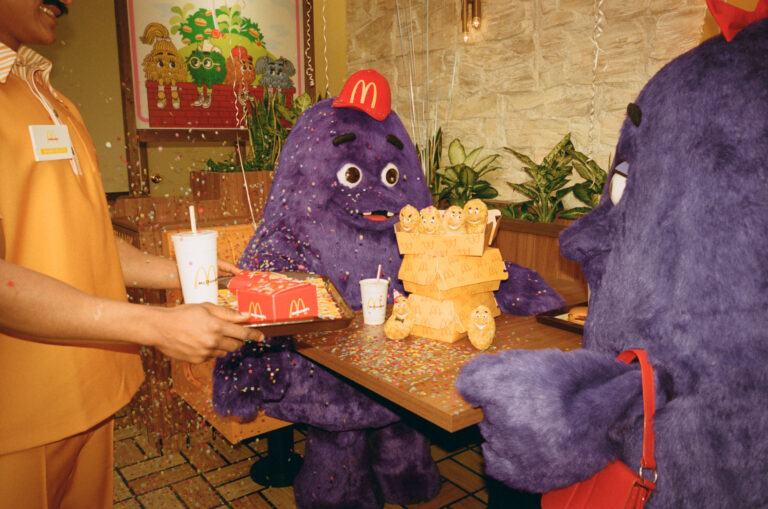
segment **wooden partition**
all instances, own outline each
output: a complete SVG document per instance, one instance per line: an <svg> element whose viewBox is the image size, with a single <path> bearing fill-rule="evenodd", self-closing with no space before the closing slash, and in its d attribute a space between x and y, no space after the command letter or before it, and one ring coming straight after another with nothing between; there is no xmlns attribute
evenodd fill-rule
<svg viewBox="0 0 768 509"><path fill-rule="evenodd" d="M560 254L558 236L570 223L555 224L537 223L506 218L502 218L494 245L500 249L503 259L531 269L537 271L556 291L559 287L566 286L570 287L575 284L582 287L585 295L587 286L586 280L581 270L581 265L567 259Z"/></svg>

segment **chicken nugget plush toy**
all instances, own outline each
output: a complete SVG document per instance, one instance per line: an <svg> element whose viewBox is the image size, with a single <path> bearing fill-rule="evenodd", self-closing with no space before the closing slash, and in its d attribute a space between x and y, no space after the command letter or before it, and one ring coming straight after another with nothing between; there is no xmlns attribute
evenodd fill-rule
<svg viewBox="0 0 768 509"><path fill-rule="evenodd" d="M440 211L433 206L423 208L420 212L420 223L419 232L425 234L435 234L439 232L441 227L441 222Z"/></svg>
<svg viewBox="0 0 768 509"><path fill-rule="evenodd" d="M471 344L479 350L485 350L490 347L495 336L495 321L490 309L487 306L479 305L471 312L467 326L468 338Z"/></svg>
<svg viewBox="0 0 768 509"><path fill-rule="evenodd" d="M464 212L462 208L458 206L450 206L445 211L443 215L441 233L451 235L464 233Z"/></svg>
<svg viewBox="0 0 768 509"><path fill-rule="evenodd" d="M468 200L464 207L464 217L467 233L481 233L485 231L488 214L487 206L482 200L476 199Z"/></svg>
<svg viewBox="0 0 768 509"><path fill-rule="evenodd" d="M519 490L542 493L587 479L616 458L637 472L640 466L643 435L643 405L639 367L614 360L624 349L644 349L655 372L655 454L658 479L645 508L768 507L768 326L768 33L768 18L748 24L728 42L720 35L671 61L653 77L627 109L608 182L599 206L560 234L561 249L566 256L581 263L592 291L581 350L508 351L495 355L481 355L464 367L456 385L467 401L482 408L486 419L481 424L486 473ZM768 1L761 0L759 9L768 14Z"/></svg>
<svg viewBox="0 0 768 509"><path fill-rule="evenodd" d="M418 210L413 205L406 205L400 210L399 219L402 230L406 232L414 232L418 231L420 223L420 215Z"/></svg>
<svg viewBox="0 0 768 509"><path fill-rule="evenodd" d="M384 333L387 338L397 340L403 339L409 336L414 326L414 321L407 298L395 290L394 293L394 301L392 313L384 325Z"/></svg>

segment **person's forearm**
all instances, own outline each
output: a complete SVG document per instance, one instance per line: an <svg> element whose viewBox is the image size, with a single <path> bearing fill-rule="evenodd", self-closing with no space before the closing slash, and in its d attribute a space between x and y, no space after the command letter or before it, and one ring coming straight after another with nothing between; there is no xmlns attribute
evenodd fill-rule
<svg viewBox="0 0 768 509"><path fill-rule="evenodd" d="M132 343L156 348L168 357L188 362L198 363L237 350L246 340L263 340L263 335L256 329L239 326L249 319L247 313L238 313L235 309L207 304L196 304L173 307L145 306L91 296L58 280L0 259L0 332L21 339L55 343L85 345L110 343L117 344Z"/></svg>
<svg viewBox="0 0 768 509"><path fill-rule="evenodd" d="M160 317L155 315L159 312L147 306L135 306L127 303L91 296L55 279L0 259L0 332L30 339L37 339L47 341L117 343L129 342L148 345L157 334L153 330L154 324Z"/></svg>
<svg viewBox="0 0 768 509"><path fill-rule="evenodd" d="M126 287L134 287L158 289L167 289L180 288L180 284L177 267L175 261L143 252L120 239L116 238L117 245L121 266Z"/></svg>

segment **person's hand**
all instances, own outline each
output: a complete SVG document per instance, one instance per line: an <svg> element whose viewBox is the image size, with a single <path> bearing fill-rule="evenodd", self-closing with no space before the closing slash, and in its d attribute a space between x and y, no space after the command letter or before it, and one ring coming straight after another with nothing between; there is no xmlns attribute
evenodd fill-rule
<svg viewBox="0 0 768 509"><path fill-rule="evenodd" d="M195 363L203 362L212 358L225 356L229 352L237 351L246 340L261 341L265 337L259 330L238 325L248 320L248 316L230 308L206 304L193 304L164 309L157 326L160 336L153 346L165 355L174 359Z"/></svg>
<svg viewBox="0 0 768 509"><path fill-rule="evenodd" d="M230 262L220 259L218 259L217 262L219 277L224 276L235 275L242 271L234 264Z"/></svg>

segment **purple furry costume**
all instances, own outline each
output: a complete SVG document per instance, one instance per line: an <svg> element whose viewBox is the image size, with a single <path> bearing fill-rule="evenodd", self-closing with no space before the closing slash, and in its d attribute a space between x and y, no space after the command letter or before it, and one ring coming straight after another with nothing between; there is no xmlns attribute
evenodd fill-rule
<svg viewBox="0 0 768 509"><path fill-rule="evenodd" d="M266 270L301 270L327 275L352 307L360 308L359 279L374 277L381 263L383 277L391 278L392 286L403 292L397 277L401 261L393 231L399 210L408 203L418 208L432 204L415 149L400 119L393 111L381 122L356 109L333 107L331 98L312 106L297 121L283 148L262 220L239 264L244 268ZM217 361L214 377L214 406L219 413L251 418L261 409L271 416L309 425L305 462L293 485L298 508L332 507L379 508L385 502L407 504L427 500L440 491L439 474L430 456L428 443L422 435L399 422L400 418L332 374L291 350L290 338L268 338L267 345L247 344L239 351ZM502 310L530 314L564 305L562 300L535 272L508 263L509 277L496 297Z"/></svg>
<svg viewBox="0 0 768 509"><path fill-rule="evenodd" d="M707 41L663 67L642 90L622 128L611 179L619 179L616 166L626 174L626 188L615 205L606 191L598 208L561 233L562 253L581 263L592 290L582 350L566 353L556 350L507 352L479 357L464 368L456 385L468 402L483 407L485 419L480 426L487 472L510 486L533 492L544 492L586 479L616 457L635 469L641 464L642 406L639 368L614 361L615 355L628 348L645 348L656 371L656 454L659 480L647 508L768 507L768 196L768 19L752 24L728 43L720 36Z"/></svg>

